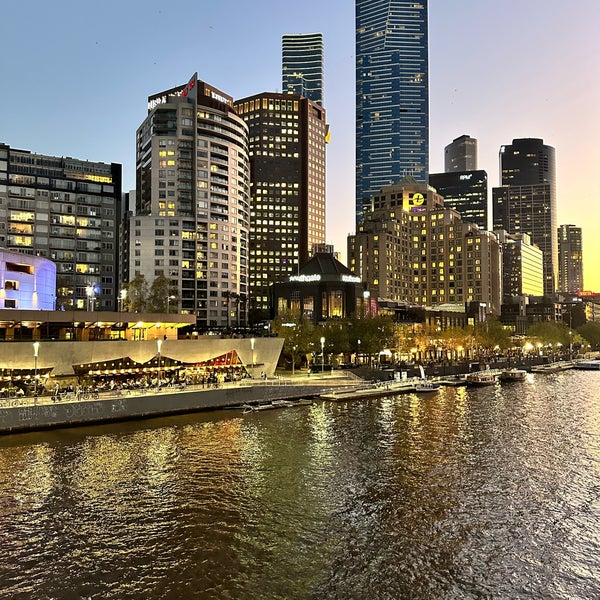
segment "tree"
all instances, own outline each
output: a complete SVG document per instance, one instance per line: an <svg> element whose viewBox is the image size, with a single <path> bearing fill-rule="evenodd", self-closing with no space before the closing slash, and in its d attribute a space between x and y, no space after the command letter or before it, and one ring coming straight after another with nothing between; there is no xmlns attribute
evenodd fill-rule
<svg viewBox="0 0 600 600"><path fill-rule="evenodd" d="M151 285L147 296L146 307L147 312L153 313L158 312L167 312L167 307L176 306L179 296L177 289L172 285L170 280L166 276L160 275L154 279Z"/></svg>
<svg viewBox="0 0 600 600"><path fill-rule="evenodd" d="M124 302L127 312L145 312L148 293L148 285L144 275L138 273L134 279L127 284L127 296Z"/></svg>
<svg viewBox="0 0 600 600"><path fill-rule="evenodd" d="M299 317L290 313L279 315L272 323L271 330L279 337L284 338L284 344L282 352L285 356L290 356L292 361L296 364L296 358L305 355L312 350L311 342L313 341L315 328L312 321Z"/></svg>
<svg viewBox="0 0 600 600"><path fill-rule="evenodd" d="M600 348L600 323L593 322L589 322L577 328L577 333L581 335L594 349Z"/></svg>
<svg viewBox="0 0 600 600"><path fill-rule="evenodd" d="M363 353L369 355L369 363L371 363L374 355L378 356L380 351L387 348L395 348L397 335L396 327L391 317L387 315L379 315L352 319L349 334L350 347Z"/></svg>

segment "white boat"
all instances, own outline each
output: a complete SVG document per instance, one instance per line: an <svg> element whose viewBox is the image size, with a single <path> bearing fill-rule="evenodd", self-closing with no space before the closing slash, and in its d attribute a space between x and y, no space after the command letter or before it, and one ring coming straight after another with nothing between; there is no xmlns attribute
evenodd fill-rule
<svg viewBox="0 0 600 600"><path fill-rule="evenodd" d="M242 406L243 410L243 415L248 413L282 408L293 406L295 404L291 401L285 400L275 400L269 403L257 404L246 404Z"/></svg>
<svg viewBox="0 0 600 600"><path fill-rule="evenodd" d="M525 379L527 375L527 371L521 369L513 368L511 369L503 370L499 376L500 381L506 382L513 381L521 381Z"/></svg>
<svg viewBox="0 0 600 600"><path fill-rule="evenodd" d="M600 357L595 359L588 359L577 361L574 365L574 369L587 370L600 370Z"/></svg>
<svg viewBox="0 0 600 600"><path fill-rule="evenodd" d="M435 392L439 390L441 386L439 383L435 383L430 381L422 380L415 385L415 392L420 393L424 393Z"/></svg>
<svg viewBox="0 0 600 600"><path fill-rule="evenodd" d="M497 374L487 371L482 371L480 372L472 373L468 374L466 378L466 382L467 386L475 387L476 386L483 386L494 385L497 381Z"/></svg>

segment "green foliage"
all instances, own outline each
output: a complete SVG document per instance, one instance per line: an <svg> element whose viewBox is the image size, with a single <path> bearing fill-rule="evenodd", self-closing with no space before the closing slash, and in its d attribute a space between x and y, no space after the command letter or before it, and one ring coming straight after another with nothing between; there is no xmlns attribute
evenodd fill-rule
<svg viewBox="0 0 600 600"><path fill-rule="evenodd" d="M175 311L178 303L178 294L177 289L172 286L170 280L163 275L155 278L148 292L146 303L146 311L152 313L160 312Z"/></svg>
<svg viewBox="0 0 600 600"><path fill-rule="evenodd" d="M135 276L135 278L127 284L127 295L124 302L125 309L129 312L145 312L148 292L148 284L144 275L139 274Z"/></svg>
<svg viewBox="0 0 600 600"><path fill-rule="evenodd" d="M503 350L512 347L511 332L501 324L498 319L494 317L490 317L485 321L476 325L474 329L475 342L477 346L490 349L497 347Z"/></svg>
<svg viewBox="0 0 600 600"><path fill-rule="evenodd" d="M596 349L600 347L600 323L588 322L577 329L577 333L585 340L594 348Z"/></svg>

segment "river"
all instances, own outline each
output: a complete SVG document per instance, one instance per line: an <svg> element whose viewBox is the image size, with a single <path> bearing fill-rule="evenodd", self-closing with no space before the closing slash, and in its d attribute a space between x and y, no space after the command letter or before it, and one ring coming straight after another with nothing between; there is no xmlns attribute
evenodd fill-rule
<svg viewBox="0 0 600 600"><path fill-rule="evenodd" d="M118 424L0 437L0 598L13 600L78 599L182 599L297 600L600 599L600 372L570 371L550 375L529 375L527 380L478 389L446 388L432 395L406 395L336 403L330 402L244 415L238 409Z"/></svg>

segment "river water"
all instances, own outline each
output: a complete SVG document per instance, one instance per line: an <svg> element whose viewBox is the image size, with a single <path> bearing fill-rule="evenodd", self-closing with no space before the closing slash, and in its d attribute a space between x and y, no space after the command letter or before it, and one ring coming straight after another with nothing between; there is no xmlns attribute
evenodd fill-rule
<svg viewBox="0 0 600 600"><path fill-rule="evenodd" d="M0 437L0 598L19 599L304 599L424 599L600 599L600 372L567 371L554 375L528 375L528 380L478 389L446 388L432 395L409 395L336 403L329 402L246 415L238 411L223 411L103 426Z"/></svg>

